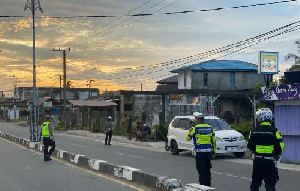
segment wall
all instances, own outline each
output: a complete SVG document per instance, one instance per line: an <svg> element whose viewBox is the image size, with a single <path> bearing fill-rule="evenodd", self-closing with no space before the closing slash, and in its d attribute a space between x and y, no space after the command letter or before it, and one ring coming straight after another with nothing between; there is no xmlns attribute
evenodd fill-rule
<svg viewBox="0 0 300 191"><path fill-rule="evenodd" d="M191 73L191 89L197 89L218 90L232 90L232 88L230 82L230 73L232 72L219 72L221 71L215 72L204 72L206 71L196 72L195 71ZM234 72L235 76L235 90L238 90L251 89L256 85L258 81L260 81L264 82L264 80L263 75L258 75L257 72ZM189 89L187 88L183 88L183 72L179 72L179 82L180 82L178 86L179 89ZM208 73L208 87L204 87L204 73Z"/></svg>
<svg viewBox="0 0 300 191"><path fill-rule="evenodd" d="M144 95L136 94L133 99L134 103L133 104L133 117L136 118L141 118L144 113L145 118L145 122L149 125L152 126L153 123L157 123L154 115L161 114L162 110L162 96L158 95Z"/></svg>
<svg viewBox="0 0 300 191"><path fill-rule="evenodd" d="M275 125L279 130L282 134L285 145L284 151L282 156L282 160L294 162L300 162L300 153L294 151L298 151L300 147L300 130L299 126L300 122L300 105L299 100L287 100L283 101L279 101L275 102L275 109L274 113L275 119Z"/></svg>
<svg viewBox="0 0 300 191"><path fill-rule="evenodd" d="M185 70L187 71L181 71L179 72L178 79L178 89L191 89L192 85L191 87L192 83L192 72L189 70ZM185 72L186 72L187 81L186 82L186 86L184 86L184 76Z"/></svg>

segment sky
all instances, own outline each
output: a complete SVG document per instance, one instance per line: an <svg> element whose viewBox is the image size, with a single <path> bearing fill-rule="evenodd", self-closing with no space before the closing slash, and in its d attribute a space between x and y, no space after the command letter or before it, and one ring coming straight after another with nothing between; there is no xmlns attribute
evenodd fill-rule
<svg viewBox="0 0 300 191"><path fill-rule="evenodd" d="M37 16L45 16L36 20L36 55L37 87L59 87L59 75L63 74L62 64L63 60L62 53L51 50L59 48L72 50L67 54L67 80L71 81L73 87L87 87L87 80L95 80L92 84L92 88L98 88L102 91L123 89L130 90L139 90L142 82L144 90L154 90L156 86L156 81L174 75L169 71L179 66L197 63L211 59L233 59L258 64L258 51L272 51L279 52L279 67L281 74L292 65L294 61L285 61L284 57L289 53L297 54L297 48L293 41L300 39L299 31L294 31L263 42L236 54L221 53L188 63L182 62L178 63L160 64L211 50L244 40L296 21L300 20L300 1L289 3L256 7L235 9L229 9L227 7L271 2L275 0L250 0L246 1L234 0L123 0L39 0L43 10L43 14L37 10ZM18 87L32 87L32 23L30 10L24 11L26 0L0 0L0 15L25 16L25 18L0 18L0 76L0 91L9 91L13 89L13 84L17 81ZM187 14L165 15L159 13L179 11L217 8L220 7L227 8L220 11L200 12ZM57 19L47 18L47 16L86 16L89 15L114 15L120 17L108 18L91 18ZM157 15L145 17L129 17L125 15L138 13L153 13ZM153 68L153 64L158 66Z"/></svg>

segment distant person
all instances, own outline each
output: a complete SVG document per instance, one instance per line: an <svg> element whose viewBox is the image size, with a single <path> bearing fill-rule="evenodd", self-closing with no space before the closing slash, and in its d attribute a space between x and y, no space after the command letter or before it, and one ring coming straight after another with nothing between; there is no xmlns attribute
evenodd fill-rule
<svg viewBox="0 0 300 191"><path fill-rule="evenodd" d="M195 117L195 127L190 128L186 136L186 140L189 141L193 138L194 144L194 150L196 154L195 158L196 162L196 166L199 176L199 181L200 185L211 186L211 174L210 169L212 168L211 159L215 158L216 148L216 141L215 134L213 128L209 125L204 123L204 114L197 112L192 113Z"/></svg>
<svg viewBox="0 0 300 191"><path fill-rule="evenodd" d="M114 123L112 121L112 117L110 116L109 115L108 120L105 124L105 130L106 136L105 141L105 145L111 145L110 142L111 142L113 127Z"/></svg>
<svg viewBox="0 0 300 191"><path fill-rule="evenodd" d="M256 113L256 119L259 126L255 128L250 132L249 139L247 146L254 154L252 180L250 187L250 191L258 191L261 185L263 180L265 181L265 187L267 191L275 191L275 185L279 179L278 170L276 166L279 160L284 148L284 143L281 135L277 128L272 125L272 111L268 108L260 108Z"/></svg>
<svg viewBox="0 0 300 191"><path fill-rule="evenodd" d="M43 139L44 151L44 161L48 161L52 160L51 157L52 153L55 149L55 147L56 147L54 138L52 130L53 130L53 128L51 124L51 116L46 116L46 121L42 123L41 128L40 140ZM49 151L49 146L51 146L51 148Z"/></svg>
<svg viewBox="0 0 300 191"><path fill-rule="evenodd" d="M126 128L129 140L133 139L132 138L132 120L130 116L126 119Z"/></svg>
<svg viewBox="0 0 300 191"><path fill-rule="evenodd" d="M151 128L146 124L144 124L143 130L142 133L143 131L142 137L142 141L148 141L148 137L150 136L151 132Z"/></svg>
<svg viewBox="0 0 300 191"><path fill-rule="evenodd" d="M136 131L135 133L136 137L136 141L142 140L143 132L142 134L143 128L143 126L141 122L137 122Z"/></svg>

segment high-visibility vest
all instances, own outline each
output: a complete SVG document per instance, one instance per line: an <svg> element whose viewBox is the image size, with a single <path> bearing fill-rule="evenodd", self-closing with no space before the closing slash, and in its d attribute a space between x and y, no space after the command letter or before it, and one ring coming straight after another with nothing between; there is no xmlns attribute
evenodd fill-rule
<svg viewBox="0 0 300 191"><path fill-rule="evenodd" d="M192 131L188 131L188 132L186 136L186 140L190 141L192 138L195 148L196 152L208 152L206 151L216 152L216 141L215 134L213 129L210 125L206 124L199 124L192 128Z"/></svg>
<svg viewBox="0 0 300 191"><path fill-rule="evenodd" d="M275 149L274 144L272 137L274 137L275 136L280 145L281 150L281 154L283 152L284 144L282 137L279 131L275 128L271 128L271 123L269 122L263 122L260 124L260 128L262 126L269 126L271 130L267 131L261 131L255 130L251 132L250 133L248 142L255 135L257 135L256 140L263 138L264 140L263 139L264 144L255 144L254 152L257 154L266 156L269 155L273 155L275 151L273 150ZM262 142L262 141L263 140L259 141ZM274 130L275 129L277 130Z"/></svg>
<svg viewBox="0 0 300 191"><path fill-rule="evenodd" d="M49 126L50 122L44 122L41 126L42 135L43 139L45 137L50 137L50 135Z"/></svg>

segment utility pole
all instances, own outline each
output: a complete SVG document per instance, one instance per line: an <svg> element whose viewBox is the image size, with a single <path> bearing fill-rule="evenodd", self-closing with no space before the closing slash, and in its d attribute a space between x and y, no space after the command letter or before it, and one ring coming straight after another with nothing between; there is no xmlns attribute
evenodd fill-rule
<svg viewBox="0 0 300 191"><path fill-rule="evenodd" d="M43 11L39 0L27 0L27 2L25 6L24 11L28 10L27 9L31 10L32 14L32 18L33 36L33 116L31 118L31 124L32 126L31 135L30 137L32 142L38 142L38 120L37 105L37 101L36 82L36 72L35 53L35 13L38 8L42 14L43 12Z"/></svg>
<svg viewBox="0 0 300 191"><path fill-rule="evenodd" d="M143 91L143 84L141 82L141 91Z"/></svg>
<svg viewBox="0 0 300 191"><path fill-rule="evenodd" d="M66 54L70 52L70 48L69 47L66 51L66 49L54 49L53 47L53 51L57 51L62 53L63 55L63 89L64 87L63 92L63 119L66 128L70 128L67 126L67 122L66 107Z"/></svg>
<svg viewBox="0 0 300 191"><path fill-rule="evenodd" d="M61 85L62 77L63 76L59 75L60 85L60 105L61 103L61 96L62 98L61 93Z"/></svg>
<svg viewBox="0 0 300 191"><path fill-rule="evenodd" d="M87 85L89 88L89 97L91 97L92 96L91 87L92 86L91 83L96 81L94 80L87 80L88 84Z"/></svg>

